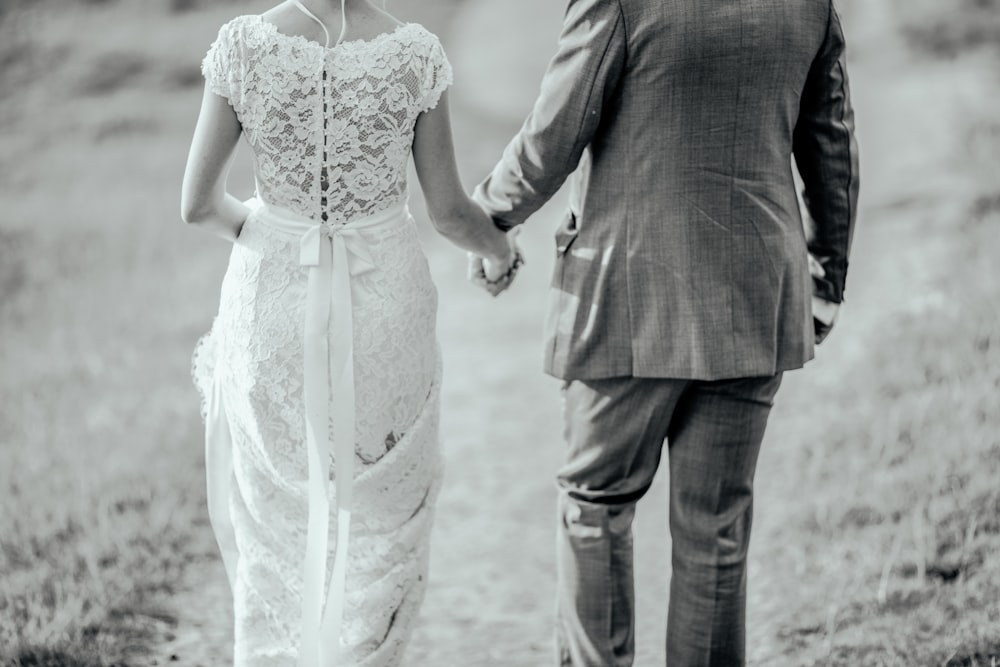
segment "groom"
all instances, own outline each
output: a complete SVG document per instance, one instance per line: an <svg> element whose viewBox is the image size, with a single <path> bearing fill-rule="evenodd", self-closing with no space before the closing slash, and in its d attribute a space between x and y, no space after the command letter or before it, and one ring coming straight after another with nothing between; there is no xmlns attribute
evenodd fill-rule
<svg viewBox="0 0 1000 667"><path fill-rule="evenodd" d="M546 338L546 372L564 380L567 463L558 473L559 497L557 638L560 666L605 667L632 665L634 652L634 603L631 526L635 505L651 485L666 441L669 465L669 522L673 547L666 658L670 667L733 666L745 663L746 559L751 526L753 478L768 415L784 371L804 366L831 325L843 295L858 189L857 154L840 19L830 0L570 0L558 47L531 115L475 196L502 230L521 224L573 174L568 215L556 234L556 254ZM815 228L806 242L790 162L793 155L803 181L805 200Z"/></svg>

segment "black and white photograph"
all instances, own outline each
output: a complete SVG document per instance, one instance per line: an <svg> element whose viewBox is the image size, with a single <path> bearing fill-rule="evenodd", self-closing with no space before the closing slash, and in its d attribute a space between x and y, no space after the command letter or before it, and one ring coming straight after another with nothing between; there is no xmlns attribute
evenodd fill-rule
<svg viewBox="0 0 1000 667"><path fill-rule="evenodd" d="M0 667L1000 667L1000 0L0 0Z"/></svg>

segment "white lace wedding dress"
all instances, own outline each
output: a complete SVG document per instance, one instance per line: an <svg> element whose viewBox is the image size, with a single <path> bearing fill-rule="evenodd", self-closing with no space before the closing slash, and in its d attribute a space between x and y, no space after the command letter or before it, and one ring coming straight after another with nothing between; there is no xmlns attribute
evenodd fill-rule
<svg viewBox="0 0 1000 667"><path fill-rule="evenodd" d="M331 47L283 33L257 15L239 17L223 26L202 65L208 85L234 107L253 152L258 198L233 248L212 330L199 342L194 359L194 381L202 395L206 425L210 512L233 589L235 614L235 664L240 667L307 665L376 667L398 664L424 593L432 509L440 477L438 423L440 364L435 330L437 297L406 201L408 161L418 115L434 106L451 80L451 69L437 38L417 24L405 24L372 40L343 42ZM346 565L338 578L336 562L344 557Z"/></svg>

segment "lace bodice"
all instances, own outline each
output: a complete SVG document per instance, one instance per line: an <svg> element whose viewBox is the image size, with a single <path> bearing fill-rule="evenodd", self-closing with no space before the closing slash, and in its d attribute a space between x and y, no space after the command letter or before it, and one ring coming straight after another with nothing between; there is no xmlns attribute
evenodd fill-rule
<svg viewBox="0 0 1000 667"><path fill-rule="evenodd" d="M236 112L253 153L258 193L263 200L315 219L344 222L385 209L406 197L406 168L418 115L436 106L441 94L452 83L452 70L438 38L418 24L409 23L369 40L346 41L329 48L300 36L286 35L257 15L239 16L223 26L201 65L210 89L228 100Z"/></svg>

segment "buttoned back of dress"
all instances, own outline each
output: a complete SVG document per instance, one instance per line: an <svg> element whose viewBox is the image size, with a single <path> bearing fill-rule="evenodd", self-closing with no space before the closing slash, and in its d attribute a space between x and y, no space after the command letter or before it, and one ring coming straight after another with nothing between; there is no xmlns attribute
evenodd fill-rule
<svg viewBox="0 0 1000 667"><path fill-rule="evenodd" d="M211 90L227 99L236 111L253 153L258 194L262 200L315 219L322 218L334 223L371 215L400 202L406 195L406 173L418 114L435 107L442 92L451 83L452 72L438 38L418 24L408 23L368 40L344 41L330 48L297 35L285 34L258 15L240 16L224 25L201 65Z"/></svg>

